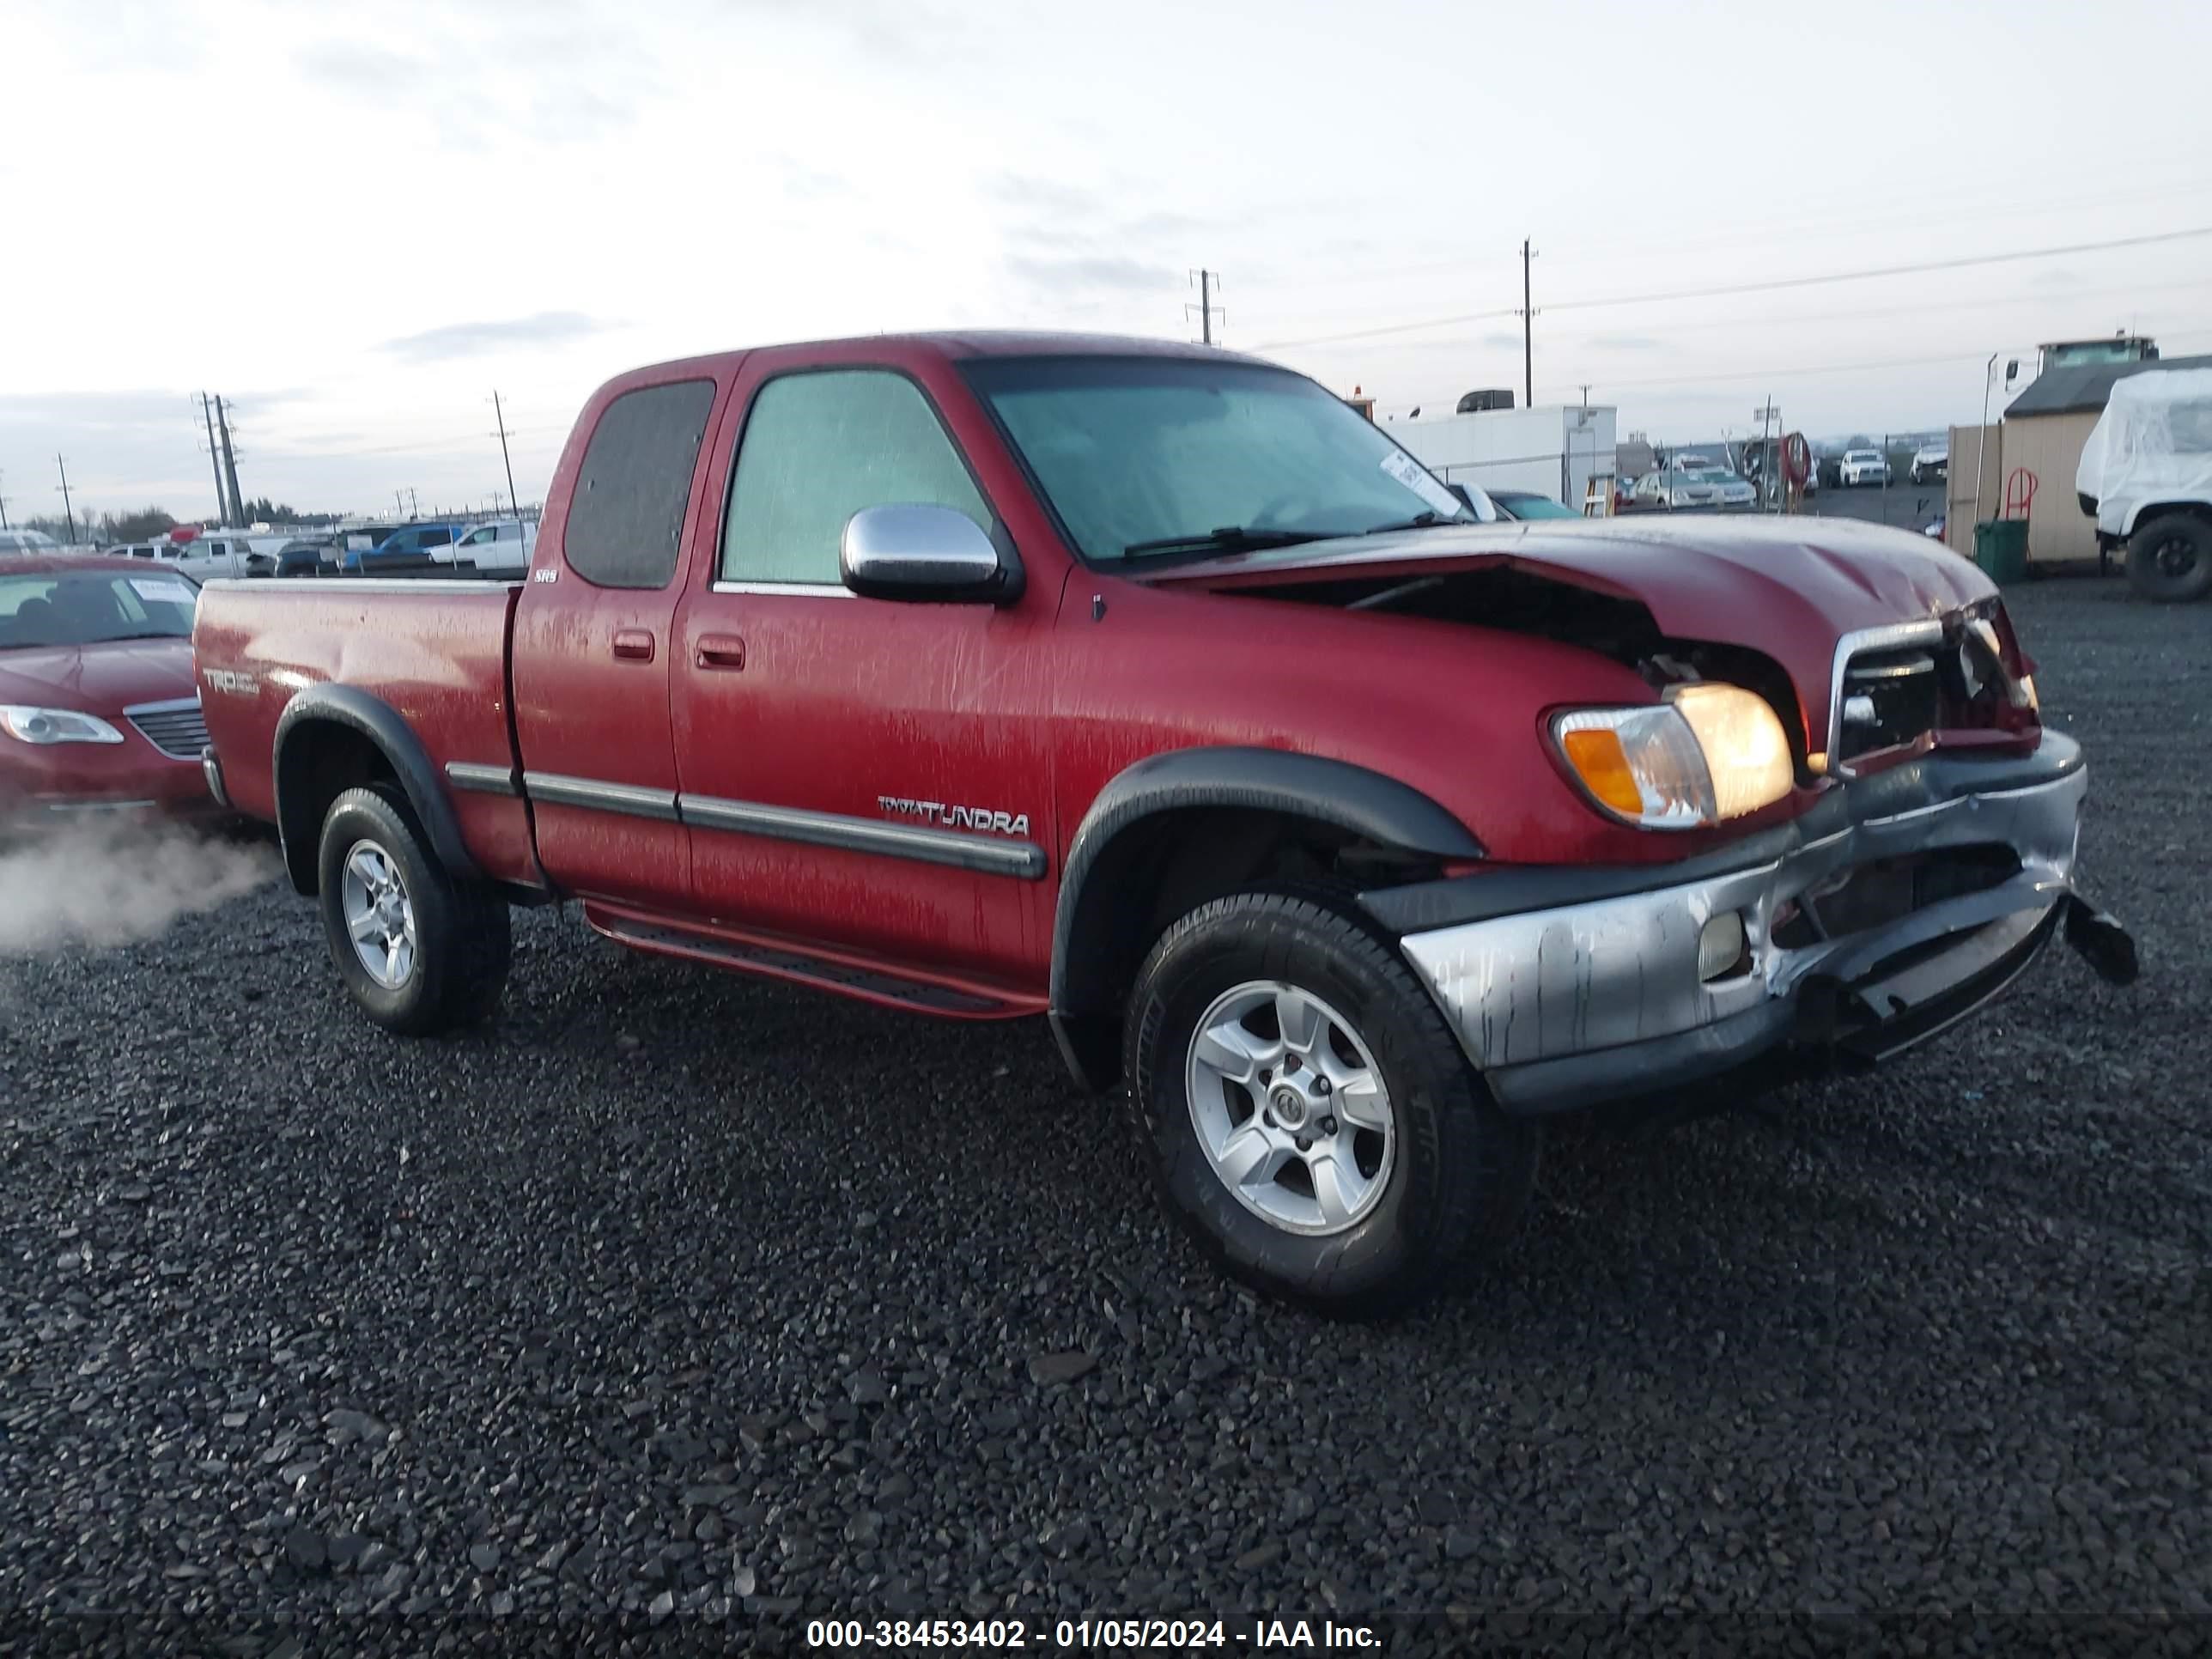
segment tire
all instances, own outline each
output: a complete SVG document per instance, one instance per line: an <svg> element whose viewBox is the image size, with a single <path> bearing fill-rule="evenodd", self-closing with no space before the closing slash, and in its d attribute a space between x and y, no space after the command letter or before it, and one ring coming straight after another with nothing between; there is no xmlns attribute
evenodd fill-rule
<svg viewBox="0 0 2212 1659"><path fill-rule="evenodd" d="M2139 597L2160 604L2198 600L2212 591L2212 522L2187 513L2166 513L2139 525L2128 539L2126 567L2130 584Z"/></svg>
<svg viewBox="0 0 2212 1659"><path fill-rule="evenodd" d="M454 880L434 857L404 795L392 785L349 789L337 798L325 817L319 850L319 903L331 952L347 989L370 1019L388 1030L407 1036L433 1036L477 1023L489 1015L500 1000L511 964L512 945L507 905L483 884ZM404 953L385 950L381 974L368 965L374 943L357 950L349 918L379 890L386 894L374 938L387 939L397 923L408 946ZM380 868L393 887L379 890L361 876Z"/></svg>
<svg viewBox="0 0 2212 1659"><path fill-rule="evenodd" d="M1513 1236L1534 1184L1540 1139L1535 1125L1503 1114L1471 1069L1437 1006L1389 944L1364 922L1326 900L1285 892L1255 890L1206 903L1169 927L1144 963L1130 1001L1124 1038L1131 1106L1164 1206L1218 1267L1263 1293L1328 1313L1358 1316L1385 1313L1433 1289L1476 1256ZM1314 1014L1302 1064L1281 1066L1284 993ZM1254 1133L1268 1148L1237 1188L1218 1166L1247 1161ZM1233 1048L1249 1080L1236 1085L1208 1066ZM1310 1162L1288 1135L1293 1123L1305 1128L1316 1152ZM1333 1212L1311 1171L1327 1162ZM1199 1044L1200 1030L1234 1033L1231 1042ZM1314 1079L1323 1072L1340 1079L1333 1093ZM1357 1113L1385 1128L1355 1127ZM1251 1000L1249 1025L1234 1017Z"/></svg>

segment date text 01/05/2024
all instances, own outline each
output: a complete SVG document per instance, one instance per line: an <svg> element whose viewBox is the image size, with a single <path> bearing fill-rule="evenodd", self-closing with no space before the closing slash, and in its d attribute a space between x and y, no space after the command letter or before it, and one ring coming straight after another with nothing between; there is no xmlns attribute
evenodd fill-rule
<svg viewBox="0 0 2212 1659"><path fill-rule="evenodd" d="M1218 1620L1145 1618L1059 1620L1050 1626L1016 1618L979 1619L809 1620L805 1639L809 1648L903 1650L920 1648L1009 1651L1026 1649L1133 1650L1249 1649L1256 1650L1312 1649L1373 1650L1382 1645L1379 1635L1371 1626L1303 1620L1260 1620L1245 1626Z"/></svg>

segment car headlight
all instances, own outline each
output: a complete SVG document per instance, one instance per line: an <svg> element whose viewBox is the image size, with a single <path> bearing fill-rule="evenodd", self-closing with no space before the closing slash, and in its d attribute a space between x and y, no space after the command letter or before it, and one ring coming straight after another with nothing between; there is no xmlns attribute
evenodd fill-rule
<svg viewBox="0 0 2212 1659"><path fill-rule="evenodd" d="M122 733L112 725L94 716L71 710L0 704L0 730L22 742L42 745L71 743L120 744L125 741Z"/></svg>
<svg viewBox="0 0 2212 1659"><path fill-rule="evenodd" d="M1626 708L1574 710L1553 718L1553 737L1568 766L1594 801L1610 816L1642 827L1679 830L1702 827L1747 815L1787 797L1796 781L1787 738L1774 711L1761 696L1735 686L1702 683L1671 689L1662 704Z"/></svg>

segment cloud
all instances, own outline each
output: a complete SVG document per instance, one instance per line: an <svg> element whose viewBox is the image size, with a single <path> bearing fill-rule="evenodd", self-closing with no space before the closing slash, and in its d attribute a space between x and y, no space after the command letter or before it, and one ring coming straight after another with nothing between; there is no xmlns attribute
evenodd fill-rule
<svg viewBox="0 0 2212 1659"><path fill-rule="evenodd" d="M1061 255L1019 254L1008 257L1008 268L1025 283L1053 289L1148 291L1175 284L1179 274L1169 268L1118 255L1079 253Z"/></svg>
<svg viewBox="0 0 2212 1659"><path fill-rule="evenodd" d="M384 100L419 84L435 70L429 60L368 43L331 40L313 43L297 52L295 61L306 77L339 90Z"/></svg>
<svg viewBox="0 0 2212 1659"><path fill-rule="evenodd" d="M1615 333L1593 336L1588 343L1595 349L1616 351L1646 351L1662 349L1662 342L1654 337L1644 335Z"/></svg>
<svg viewBox="0 0 2212 1659"><path fill-rule="evenodd" d="M524 346L538 347L568 343L605 331L614 325L575 312L558 311L507 319L447 325L385 343L383 349L408 363L418 364L447 361Z"/></svg>

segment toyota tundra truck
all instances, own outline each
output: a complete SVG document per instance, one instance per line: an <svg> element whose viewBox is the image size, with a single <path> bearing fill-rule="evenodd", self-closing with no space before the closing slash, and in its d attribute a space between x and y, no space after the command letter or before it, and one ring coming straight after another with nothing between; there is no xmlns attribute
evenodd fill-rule
<svg viewBox="0 0 2212 1659"><path fill-rule="evenodd" d="M2086 766L2075 742L2041 726L2032 668L1995 587L1971 564L1902 532L1840 520L1504 521L1311 380L1249 356L1153 341L988 333L887 337L733 351L625 374L592 397L567 443L523 578L211 584L193 636L217 799L277 826L292 885L317 902L337 975L370 1021L419 1037L486 1018L508 977L510 906L574 902L591 928L623 945L956 1020L1043 1016L1082 1089L1119 1091L1166 1207L1224 1269L1277 1296L1354 1313L1401 1302L1510 1235L1525 1204L1547 1116L1620 1099L1728 1100L1809 1070L1872 1066L1996 997L2058 935L2115 981L2135 971L2130 940L2072 885Z"/></svg>

